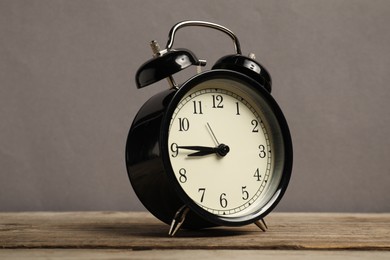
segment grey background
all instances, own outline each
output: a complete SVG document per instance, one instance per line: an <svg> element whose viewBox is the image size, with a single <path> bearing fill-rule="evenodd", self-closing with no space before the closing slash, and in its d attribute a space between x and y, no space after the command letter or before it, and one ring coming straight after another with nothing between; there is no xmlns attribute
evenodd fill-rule
<svg viewBox="0 0 390 260"><path fill-rule="evenodd" d="M351 0L237 1L50 1L8 1L0 0L0 211L45 210L143 210L128 181L124 160L125 141L130 124L140 106L152 95L167 87L165 81L141 90L135 88L134 75L138 67L151 56L148 41L155 39L165 46L169 29L177 22L186 19L196 19L216 22L231 28L240 39L244 53L255 52L259 61L272 73L274 86L273 95L281 106L288 120L293 138L295 156L293 174L289 188L277 211L290 211L390 212L389 184L390 180L389 156L390 152L390 92L388 84L390 80L390 1ZM179 31L174 47L188 47L211 65L220 57L233 51L231 40L221 33L203 28L188 28ZM187 74L178 76L178 81L185 78Z"/></svg>

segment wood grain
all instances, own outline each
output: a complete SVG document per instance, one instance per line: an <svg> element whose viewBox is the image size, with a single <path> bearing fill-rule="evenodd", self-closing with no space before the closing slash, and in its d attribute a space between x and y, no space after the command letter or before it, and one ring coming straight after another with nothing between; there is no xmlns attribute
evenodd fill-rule
<svg viewBox="0 0 390 260"><path fill-rule="evenodd" d="M115 249L20 249L16 250L12 249L4 249L0 251L0 259L30 259L28 260L43 259L78 259L76 260L92 259L96 260L103 259L133 259L180 260L220 259L239 260L247 259L275 260L284 259L293 260L356 260L360 259L383 260L390 260L390 251L350 251L336 250L332 251L314 250L137 250Z"/></svg>
<svg viewBox="0 0 390 260"><path fill-rule="evenodd" d="M180 230L175 238L167 237L168 226L160 222L148 213L142 212L23 212L20 213L0 213L0 248L9 249L95 249L168 250L181 249L192 250L196 249L219 250L243 249L250 250L264 249L281 250L294 249L317 250L390 250L390 214L347 214L325 213L272 213L267 218L268 232L261 232L254 224L243 227L221 227L196 231Z"/></svg>

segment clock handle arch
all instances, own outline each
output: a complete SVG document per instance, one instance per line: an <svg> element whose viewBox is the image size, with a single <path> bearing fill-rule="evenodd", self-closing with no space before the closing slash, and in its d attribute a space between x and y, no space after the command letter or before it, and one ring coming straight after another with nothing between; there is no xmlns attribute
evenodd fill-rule
<svg viewBox="0 0 390 260"><path fill-rule="evenodd" d="M194 26L205 27L215 29L225 33L226 34L233 40L234 47L236 52L236 54L242 54L241 50L240 43L236 35L229 29L221 25L215 23L204 21L186 20L178 23L173 26L170 31L168 35L168 40L166 46L166 50L169 51L173 46L174 41L175 37L176 34L179 29L185 27Z"/></svg>

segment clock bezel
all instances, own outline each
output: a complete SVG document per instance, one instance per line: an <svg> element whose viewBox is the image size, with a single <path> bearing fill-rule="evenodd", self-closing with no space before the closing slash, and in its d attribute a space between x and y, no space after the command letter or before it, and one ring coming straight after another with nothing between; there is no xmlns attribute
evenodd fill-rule
<svg viewBox="0 0 390 260"><path fill-rule="evenodd" d="M258 82L243 74L235 71L222 69L215 69L195 75L180 86L169 103L163 117L160 132L160 147L161 155L165 170L168 180L173 187L179 197L191 210L204 219L218 225L233 226L239 226L249 224L263 218L273 210L282 198L287 188L290 179L292 167L292 159L293 153L290 132L285 118L281 110L276 102L266 89ZM280 128L281 134L283 140L284 152L283 168L280 181L274 193L265 205L255 211L239 217L226 217L214 214L202 208L187 195L176 178L170 161L168 141L170 124L173 113L181 99L193 88L201 83L213 79L227 79L234 80L246 85L257 94L261 95L271 109L275 116L278 124Z"/></svg>

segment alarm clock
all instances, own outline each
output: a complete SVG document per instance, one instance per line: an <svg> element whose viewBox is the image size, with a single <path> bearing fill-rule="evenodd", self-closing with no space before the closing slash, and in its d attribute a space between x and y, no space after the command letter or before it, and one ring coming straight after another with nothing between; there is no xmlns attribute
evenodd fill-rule
<svg viewBox="0 0 390 260"><path fill-rule="evenodd" d="M173 26L169 33L165 49L161 50L156 41L150 42L155 55L138 69L135 79L137 88L143 88L163 79L168 79L168 88L151 97L139 110L130 127L126 145L126 165L129 178L136 195L148 211L161 221L170 225L169 235L173 237L180 228L199 229L216 226L239 226L255 223L263 232L268 228L263 218L272 211L284 195L290 179L292 169L293 153L291 137L287 122L278 104L270 94L272 83L270 74L255 58L254 54L242 55L239 40L231 30L221 25L203 21L182 21ZM182 48L173 48L174 39L178 29L190 26L200 26L221 31L232 39L235 53L220 58L209 70L201 72L199 68L205 65L207 61L197 58L192 51ZM180 85L175 82L172 75L180 71L194 66L199 69L197 73Z"/></svg>

